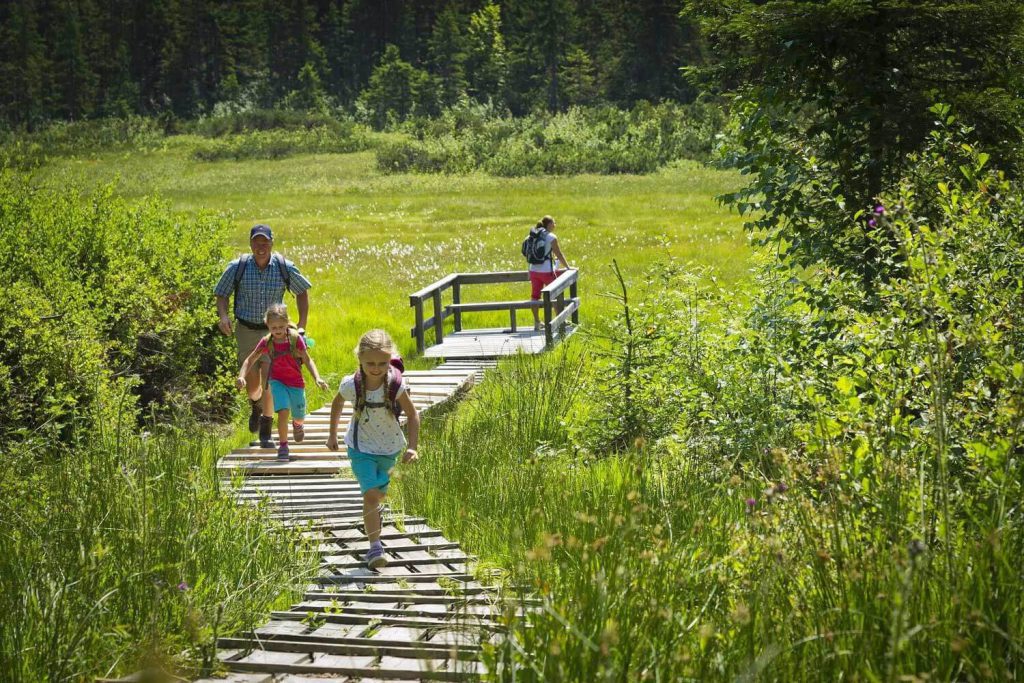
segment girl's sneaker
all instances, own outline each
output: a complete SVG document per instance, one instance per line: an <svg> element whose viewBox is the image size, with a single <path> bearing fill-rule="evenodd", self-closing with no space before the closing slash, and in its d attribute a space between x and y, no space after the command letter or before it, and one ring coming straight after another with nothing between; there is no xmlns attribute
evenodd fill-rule
<svg viewBox="0 0 1024 683"><path fill-rule="evenodd" d="M367 564L370 569L378 569L387 565L388 561L384 553L382 546L378 543L371 546L365 557Z"/></svg>
<svg viewBox="0 0 1024 683"><path fill-rule="evenodd" d="M292 426L294 439L297 444L303 442L304 438L304 423L298 423L293 421Z"/></svg>
<svg viewBox="0 0 1024 683"><path fill-rule="evenodd" d="M282 443L278 448L277 457L280 462L282 460L287 461L290 459L290 455L289 448L287 443Z"/></svg>

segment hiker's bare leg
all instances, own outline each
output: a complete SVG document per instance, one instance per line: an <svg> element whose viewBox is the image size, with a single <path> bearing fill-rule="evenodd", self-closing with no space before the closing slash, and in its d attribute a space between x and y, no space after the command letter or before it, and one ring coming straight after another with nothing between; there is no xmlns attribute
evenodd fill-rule
<svg viewBox="0 0 1024 683"><path fill-rule="evenodd" d="M256 364L257 368L251 368L246 378L246 388L249 398L253 401L258 401L262 397L270 392L263 392L266 385L267 364L261 361ZM266 410L266 403L264 400L264 415L270 415L272 411L272 406L270 411Z"/></svg>
<svg viewBox="0 0 1024 683"><path fill-rule="evenodd" d="M385 493L379 489L375 488L366 492L363 497L363 504L364 526L368 540L372 543L380 540L382 515L379 511L379 507L386 497Z"/></svg>
<svg viewBox="0 0 1024 683"><path fill-rule="evenodd" d="M285 409L277 412L278 420L278 424L279 442L283 444L288 442L288 434L290 411L291 410Z"/></svg>

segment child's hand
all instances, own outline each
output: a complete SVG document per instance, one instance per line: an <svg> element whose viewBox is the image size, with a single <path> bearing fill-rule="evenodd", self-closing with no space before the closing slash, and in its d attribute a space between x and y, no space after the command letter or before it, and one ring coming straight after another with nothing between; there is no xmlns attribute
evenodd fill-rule
<svg viewBox="0 0 1024 683"><path fill-rule="evenodd" d="M338 439L336 435L333 435L328 437L325 444L328 449L334 451L338 450Z"/></svg>
<svg viewBox="0 0 1024 683"><path fill-rule="evenodd" d="M240 377L236 378L236 387L241 390L244 390L246 387L246 381L243 377Z"/></svg>
<svg viewBox="0 0 1024 683"><path fill-rule="evenodd" d="M407 463L414 462L418 459L418 453L416 449L409 448L405 452L403 458L403 463Z"/></svg>
<svg viewBox="0 0 1024 683"><path fill-rule="evenodd" d="M327 382L321 378L317 378L315 381L317 386L322 389L327 390L325 389L329 389L329 386Z"/></svg>

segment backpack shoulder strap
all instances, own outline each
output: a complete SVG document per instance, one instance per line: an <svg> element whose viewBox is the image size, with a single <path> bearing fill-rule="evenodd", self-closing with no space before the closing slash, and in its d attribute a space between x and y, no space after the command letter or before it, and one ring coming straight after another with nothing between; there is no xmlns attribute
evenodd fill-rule
<svg viewBox="0 0 1024 683"><path fill-rule="evenodd" d="M362 371L360 367L354 374L353 377L355 393L354 412L360 412L365 405L365 390L362 375Z"/></svg>
<svg viewBox="0 0 1024 683"><path fill-rule="evenodd" d="M276 260L280 274L285 284L286 290L290 290L290 272L288 268L286 259L280 254L275 252L271 257Z"/></svg>
<svg viewBox="0 0 1024 683"><path fill-rule="evenodd" d="M402 410L401 406L398 402L398 395L402 382L402 372L397 368L393 366L389 368L387 381L388 385L386 395L386 403L397 420Z"/></svg>
<svg viewBox="0 0 1024 683"><path fill-rule="evenodd" d="M239 257L234 276L233 309L236 320L238 317L238 290L245 271L251 259L251 254L243 254Z"/></svg>

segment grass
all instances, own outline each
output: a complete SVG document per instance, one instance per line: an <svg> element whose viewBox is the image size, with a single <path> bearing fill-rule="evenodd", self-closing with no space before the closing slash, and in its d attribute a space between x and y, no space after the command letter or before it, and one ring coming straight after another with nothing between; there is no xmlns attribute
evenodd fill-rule
<svg viewBox="0 0 1024 683"><path fill-rule="evenodd" d="M613 310L599 294L612 287L611 259L637 275L652 261L674 258L709 267L723 282L738 283L747 278L748 252L737 218L715 203L713 196L736 187L738 176L685 162L649 176L499 179L486 176L384 175L377 171L372 152L298 156L276 161L200 162L191 156L196 139L182 135L146 152L110 152L55 160L35 172L37 183L91 187L118 178L118 193L129 198L158 195L179 212L223 212L237 227L231 250L244 251L249 226L262 221L274 226L277 249L298 263L314 284L309 332L316 340L313 357L332 384L355 368L351 350L362 332L374 326L389 329L407 357L414 354L408 294L453 271L522 269L519 243L541 214L555 215L564 253L581 272L582 322L595 321ZM4 565L5 613L21 615L3 629L4 653L37 646L31 659L19 660L18 678L30 679L58 664L71 678L131 671L146 663L166 664L166 655L191 648L198 661L208 656L216 619L221 634L260 620L292 578L309 570L291 537L276 534L260 510L243 510L218 492L212 467L219 452L250 439L240 420L234 434L216 444L196 435L193 427L154 442L100 443L97 450L36 471L31 456L8 462L10 476L38 493L23 526L53 531L28 539L2 535L9 556L25 560ZM526 298L526 286L469 290L465 298ZM467 316L468 327L505 323L503 316ZM308 397L311 408L325 403L330 394L312 388ZM513 557L491 546L492 560L507 566ZM430 361L411 359L412 367L427 367ZM88 476L75 479L78 466L85 466ZM56 577L67 585L41 584ZM437 450L448 442L435 435ZM425 504L409 511L436 510Z"/></svg>
<svg viewBox="0 0 1024 683"><path fill-rule="evenodd" d="M157 193L179 211L224 211L237 226L235 251L245 250L248 227L257 222L268 222L275 231L275 248L297 263L313 282L309 334L317 341L312 353L323 374L335 381L355 368L351 351L362 332L376 326L389 330L407 357L415 352L408 295L450 272L524 269L519 247L527 231L544 213L555 216L563 252L581 272L582 323L609 314L610 305L598 295L614 286L610 263L615 257L626 272L640 274L650 262L673 258L709 267L724 283L742 282L747 278L748 250L739 218L716 203L713 196L736 188L739 176L686 161L650 176L591 176L508 179L487 176L385 175L376 170L373 152L298 156L275 161L206 163L191 159L192 137L169 138L163 150L136 154L113 153L92 158L64 159L40 170L40 182L98 184L120 177L119 192L130 197ZM468 289L464 301L528 297L527 285ZM465 327L503 325L508 318L501 314L478 314L464 318ZM312 391L309 404L317 405L329 396Z"/></svg>

